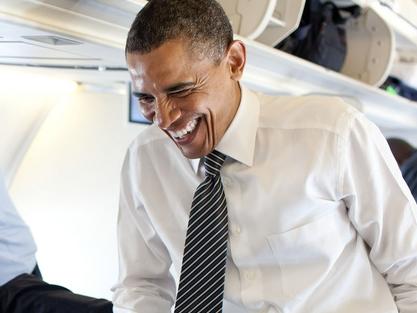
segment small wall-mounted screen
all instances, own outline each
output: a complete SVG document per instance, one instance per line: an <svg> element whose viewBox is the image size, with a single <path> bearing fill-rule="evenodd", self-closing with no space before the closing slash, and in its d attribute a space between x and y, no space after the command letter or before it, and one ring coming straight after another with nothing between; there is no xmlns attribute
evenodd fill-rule
<svg viewBox="0 0 417 313"><path fill-rule="evenodd" d="M133 94L130 82L128 86L129 98L129 122L135 123L146 124L151 124L151 122L144 117L141 112L139 107L138 98Z"/></svg>

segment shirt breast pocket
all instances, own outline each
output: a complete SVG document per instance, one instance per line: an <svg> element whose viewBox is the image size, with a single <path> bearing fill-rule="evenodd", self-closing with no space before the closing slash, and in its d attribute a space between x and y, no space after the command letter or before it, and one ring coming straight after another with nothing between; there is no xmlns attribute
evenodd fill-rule
<svg viewBox="0 0 417 313"><path fill-rule="evenodd" d="M313 291L328 276L346 247L354 238L356 233L351 225L344 208L337 208L331 212L317 218L311 222L283 233L271 235L267 237L268 243L281 270L283 291L288 297L295 298L303 298Z"/></svg>

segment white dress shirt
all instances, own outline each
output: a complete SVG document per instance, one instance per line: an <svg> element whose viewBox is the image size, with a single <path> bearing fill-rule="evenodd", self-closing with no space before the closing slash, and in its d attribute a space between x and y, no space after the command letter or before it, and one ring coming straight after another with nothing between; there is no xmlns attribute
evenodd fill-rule
<svg viewBox="0 0 417 313"><path fill-rule="evenodd" d="M36 265L35 253L36 251L36 246L30 231L28 227L21 218L15 208L10 198L1 171L0 174L0 286L19 275L25 273L31 273Z"/></svg>
<svg viewBox="0 0 417 313"><path fill-rule="evenodd" d="M311 96L299 97L272 97L255 94L242 87L242 99L236 116L216 149L228 156L221 173L227 201L229 221L229 254L225 283L225 313L395 313L417 313L417 207L385 140L377 128L360 113L336 97ZM168 313L174 303L191 203L196 188L204 178L196 172L195 163L185 158L171 140L154 125L140 134L128 150L122 173L120 207L118 222L120 265L120 279L114 290L114 312Z"/></svg>

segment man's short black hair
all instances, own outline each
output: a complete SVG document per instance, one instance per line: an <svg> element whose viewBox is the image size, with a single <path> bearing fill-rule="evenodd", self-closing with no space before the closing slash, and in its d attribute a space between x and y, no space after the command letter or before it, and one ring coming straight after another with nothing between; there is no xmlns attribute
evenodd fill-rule
<svg viewBox="0 0 417 313"><path fill-rule="evenodd" d="M196 52L210 58L216 62L220 61L224 55L229 45L233 40L233 31L230 23L222 7L214 0L150 0L137 15L129 31L126 43L125 53L134 53L145 54L160 46L169 40L178 39L186 40L189 44L192 52Z"/></svg>

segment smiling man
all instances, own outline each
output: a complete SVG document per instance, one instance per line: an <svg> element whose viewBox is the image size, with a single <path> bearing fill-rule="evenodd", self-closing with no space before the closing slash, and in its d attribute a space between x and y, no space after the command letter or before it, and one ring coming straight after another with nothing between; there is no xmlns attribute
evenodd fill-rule
<svg viewBox="0 0 417 313"><path fill-rule="evenodd" d="M231 26L222 8L213 0L151 0L138 14L129 32L126 45L126 59L141 111L153 124L136 137L128 150L122 172L118 230L120 265L120 278L114 289L114 312L119 313L188 313L249 313L375 313L417 313L417 208L384 138L376 127L361 114L337 97L310 96L300 97L272 97L253 93L240 83L246 60L245 45L234 38Z"/></svg>
<svg viewBox="0 0 417 313"><path fill-rule="evenodd" d="M156 47L147 53L137 53L135 44L140 46L141 42L134 41L131 46L127 46L127 61L138 98L144 116L159 126L176 144L186 157L191 159L203 157L213 150L219 142L236 113L240 100L240 88L238 82L241 76L245 60L245 50L243 44L239 41L233 41L233 34L230 29L227 34L229 37L218 43L214 42L203 46L194 48L186 38L178 38L166 39L166 42ZM206 57L204 49L220 50L212 56Z"/></svg>

